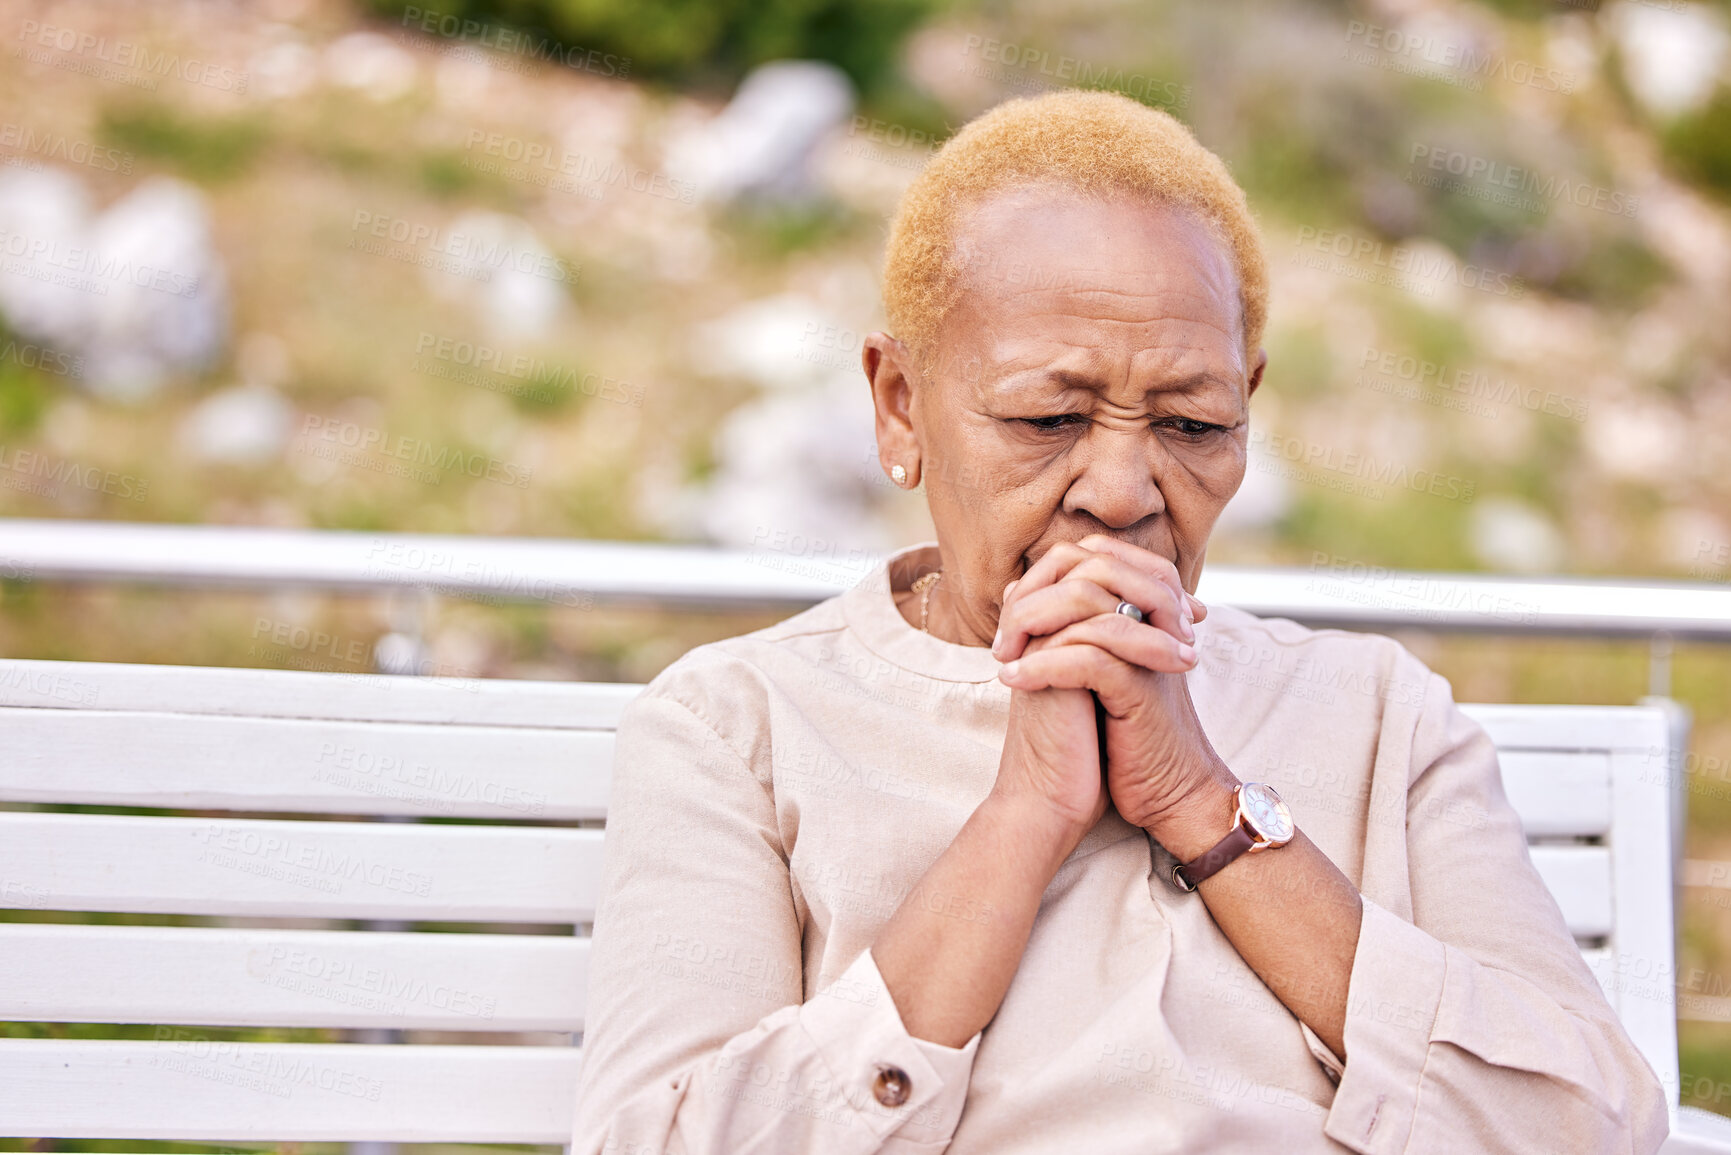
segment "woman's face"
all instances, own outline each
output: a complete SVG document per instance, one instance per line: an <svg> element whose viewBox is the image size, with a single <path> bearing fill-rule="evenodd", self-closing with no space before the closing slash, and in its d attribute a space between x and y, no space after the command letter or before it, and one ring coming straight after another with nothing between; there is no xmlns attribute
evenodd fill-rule
<svg viewBox="0 0 1731 1155"><path fill-rule="evenodd" d="M899 462L923 482L941 546L945 610L963 644L986 644L994 632L1004 589L1055 544L1102 532L1168 557L1193 592L1212 526L1245 473L1249 397L1260 381L1266 355L1246 364L1237 281L1227 249L1190 214L1129 199L1090 200L1067 190L1034 188L1003 194L978 206L964 221L956 242L970 269L962 296L939 330L923 373L900 343L875 334L864 358L873 383L880 453L887 468Z"/></svg>

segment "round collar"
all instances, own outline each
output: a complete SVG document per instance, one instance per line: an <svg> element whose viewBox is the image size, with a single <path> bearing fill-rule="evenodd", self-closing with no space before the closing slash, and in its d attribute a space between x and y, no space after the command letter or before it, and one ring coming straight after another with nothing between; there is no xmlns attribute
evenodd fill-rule
<svg viewBox="0 0 1731 1155"><path fill-rule="evenodd" d="M871 652L899 667L930 678L954 682L977 683L996 682L1000 664L987 646L966 646L948 642L921 631L906 621L894 601L892 592L896 575L910 579L899 583L905 589L914 575L938 565L937 543L927 542L904 549L892 555L840 599L846 625Z"/></svg>

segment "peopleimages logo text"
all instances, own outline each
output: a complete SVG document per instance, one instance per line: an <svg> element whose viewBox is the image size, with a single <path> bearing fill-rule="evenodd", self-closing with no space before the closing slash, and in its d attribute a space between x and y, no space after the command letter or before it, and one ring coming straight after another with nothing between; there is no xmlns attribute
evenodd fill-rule
<svg viewBox="0 0 1731 1155"><path fill-rule="evenodd" d="M18 39L86 60L139 71L154 76L173 76L183 81L223 91L246 93L249 81L248 73L164 50L152 50L148 46L27 19L21 26Z"/></svg>
<svg viewBox="0 0 1731 1155"><path fill-rule="evenodd" d="M1459 262L1450 254L1413 246L1390 245L1371 237L1340 230L1319 229L1308 225L1298 229L1295 246L1322 254L1426 280L1451 281L1468 288L1517 299L1525 296L1526 286L1521 277L1474 264Z"/></svg>
<svg viewBox="0 0 1731 1155"><path fill-rule="evenodd" d="M1476 182L1492 188L1510 190L1538 198L1540 202L1565 202L1614 215L1635 216L1639 208L1639 198L1619 191L1565 176L1545 175L1533 169L1510 165L1505 162L1444 147L1417 143L1410 149L1408 165L1448 174L1466 182Z"/></svg>
<svg viewBox="0 0 1731 1155"><path fill-rule="evenodd" d="M1480 48L1469 42L1453 42L1428 33L1388 28L1353 19L1348 25L1346 40L1348 52L1355 44L1382 55L1381 64L1391 70L1445 80L1452 76L1482 85L1486 79L1502 80L1512 84L1565 94L1572 93L1578 82L1573 74ZM1425 65L1435 70L1427 74Z"/></svg>
<svg viewBox="0 0 1731 1155"><path fill-rule="evenodd" d="M602 76L627 76L631 67L630 58L564 44L549 37L502 27L430 8L408 6L403 9L402 26L426 33L477 45L503 54L556 63L570 69L589 72Z"/></svg>
<svg viewBox="0 0 1731 1155"><path fill-rule="evenodd" d="M357 209L351 224L350 248L362 248L357 240L372 237L406 246L408 250L422 249L432 258L450 258L456 262L449 271L463 271L463 265L472 266L472 272L489 275L493 270L508 267L518 272L561 282L576 283L578 268L546 253L503 244L496 239L461 233L425 223Z"/></svg>

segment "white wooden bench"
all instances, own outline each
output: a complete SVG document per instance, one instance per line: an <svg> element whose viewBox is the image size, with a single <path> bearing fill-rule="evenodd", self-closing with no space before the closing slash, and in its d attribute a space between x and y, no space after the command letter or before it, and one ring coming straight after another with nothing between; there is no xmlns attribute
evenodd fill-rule
<svg viewBox="0 0 1731 1155"><path fill-rule="evenodd" d="M0 921L0 1022L143 1024L132 1039L0 1038L0 1136L221 1142L348 1141L564 1144L569 1135L583 1019L588 925L595 908L614 725L637 686L396 678L250 670L0 660L0 908L200 917L223 925L85 925ZM1677 1101L1679 1080L1674 1013L1671 738L1665 713L1653 707L1466 706L1497 742L1511 800L1527 821L1533 857L1631 1034ZM409 1031L408 1043L225 1043L208 1030L235 1026ZM1731 1151L1712 1137L1721 1120L1685 1108L1667 1152ZM90 808L191 811L191 815L104 813Z"/></svg>

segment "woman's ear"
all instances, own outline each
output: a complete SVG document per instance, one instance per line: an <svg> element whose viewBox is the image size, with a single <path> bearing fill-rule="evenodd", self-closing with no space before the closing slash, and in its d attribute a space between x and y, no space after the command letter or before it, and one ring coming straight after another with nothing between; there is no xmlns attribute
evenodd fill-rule
<svg viewBox="0 0 1731 1155"><path fill-rule="evenodd" d="M881 332L874 332L865 339L862 350L862 365L872 391L875 429L880 464L886 474L900 487L912 489L920 483L921 447L912 419L913 390L919 375L910 352L900 341Z"/></svg>
<svg viewBox="0 0 1731 1155"><path fill-rule="evenodd" d="M1268 361L1266 349L1258 348L1256 356L1256 360L1248 378L1247 398L1254 394L1262 380Z"/></svg>

